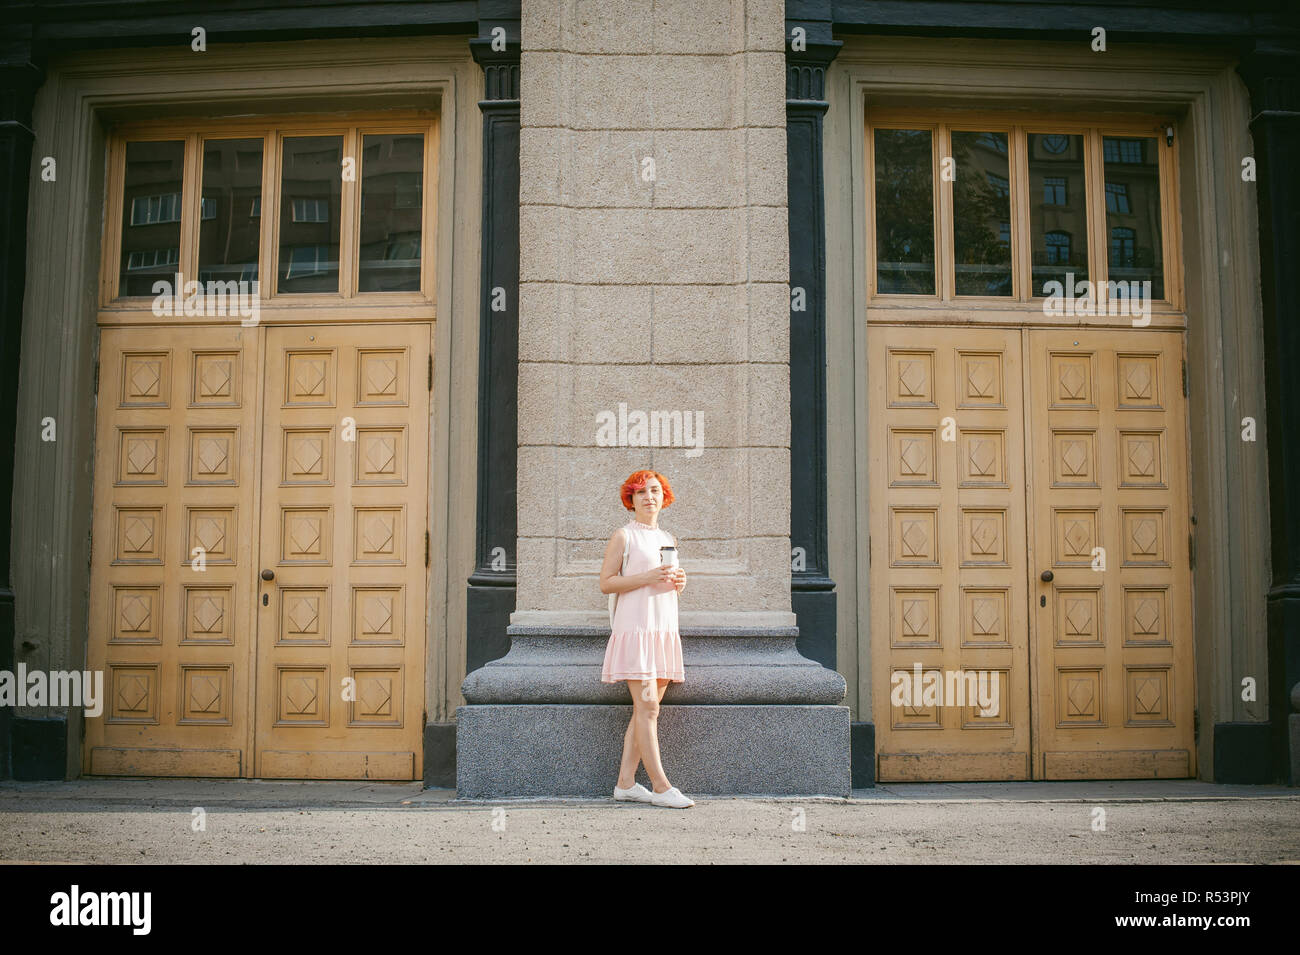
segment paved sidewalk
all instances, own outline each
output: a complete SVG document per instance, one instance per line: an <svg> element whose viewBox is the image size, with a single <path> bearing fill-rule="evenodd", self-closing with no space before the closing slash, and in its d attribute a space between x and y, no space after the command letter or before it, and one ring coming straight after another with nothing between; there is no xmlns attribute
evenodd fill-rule
<svg viewBox="0 0 1300 955"><path fill-rule="evenodd" d="M85 778L66 782L0 782L0 862L311 863L333 862L482 863L615 862L911 862L1002 863L1055 861L1083 863L1300 862L1300 790L1277 787L1224 786L1194 781L1043 782L885 785L854 791L851 797L710 797L691 794L698 804L687 811L588 799L460 800L451 789L424 789L417 783ZM195 831L196 809L201 809L204 827Z"/></svg>
<svg viewBox="0 0 1300 955"><path fill-rule="evenodd" d="M409 802L471 807L490 805L603 805L611 800L583 798L537 798L486 800L458 799L454 789L425 789L420 782L303 781L228 779L85 777L73 781L0 782L0 811L8 811L17 800L41 799L111 804L194 805L246 805L262 807L307 807L405 805ZM1006 801L1028 802L1105 800L1113 802L1260 799L1287 799L1300 801L1300 788L1216 784L1193 780L1124 780L1076 782L934 783L881 784L871 788L855 789L847 800L836 797L702 796L702 800L825 801L845 805L871 802Z"/></svg>

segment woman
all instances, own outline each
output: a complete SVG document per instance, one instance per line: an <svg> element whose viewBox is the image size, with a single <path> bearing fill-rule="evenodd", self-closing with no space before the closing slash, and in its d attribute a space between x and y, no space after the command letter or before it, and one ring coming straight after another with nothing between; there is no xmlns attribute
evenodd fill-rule
<svg viewBox="0 0 1300 955"><path fill-rule="evenodd" d="M669 681L684 682L677 602L686 580L684 571L661 562L660 547L676 545L676 537L658 527L659 513L675 499L667 479L653 470L638 470L621 485L623 507L634 512L634 518L614 533L608 543L600 576L601 593L618 594L612 632L606 649L601 679L608 683L626 681L632 699L633 715L624 738L623 754L614 794L615 800L634 800L672 808L687 808L695 804L669 783L660 761L657 734L658 707ZM653 794L635 781L636 768L643 761L654 790ZM626 541L628 554L627 565L620 575Z"/></svg>

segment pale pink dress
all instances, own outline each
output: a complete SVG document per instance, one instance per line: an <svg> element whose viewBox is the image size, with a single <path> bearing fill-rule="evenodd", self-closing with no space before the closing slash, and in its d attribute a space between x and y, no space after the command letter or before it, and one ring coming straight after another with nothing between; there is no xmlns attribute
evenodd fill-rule
<svg viewBox="0 0 1300 955"><path fill-rule="evenodd" d="M684 683L683 659L678 624L678 593L672 583L655 583L618 594L612 633L607 644L601 676L602 682L612 683L628 680L666 679ZM629 577L661 565L660 546L674 545L674 539L668 532L632 519L624 528L630 536L627 566L623 573Z"/></svg>

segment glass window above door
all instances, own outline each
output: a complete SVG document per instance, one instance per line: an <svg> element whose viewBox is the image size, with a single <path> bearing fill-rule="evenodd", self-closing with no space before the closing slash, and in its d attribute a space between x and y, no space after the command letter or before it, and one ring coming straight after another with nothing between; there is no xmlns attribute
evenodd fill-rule
<svg viewBox="0 0 1300 955"><path fill-rule="evenodd" d="M185 148L184 140L132 141L125 148L122 199L123 212L120 239L120 261L119 286L123 295L150 295L154 281L172 274L179 261L181 233L181 196Z"/></svg>
<svg viewBox="0 0 1300 955"><path fill-rule="evenodd" d="M1010 196L1010 168L1007 133L955 130L951 132L953 208L954 280L956 294L1007 297L1014 294L1010 242L1011 205Z"/></svg>
<svg viewBox="0 0 1300 955"><path fill-rule="evenodd" d="M286 137L282 140L280 187L282 211L279 227L279 258L277 293L339 292L340 215L342 198L342 176L344 153L344 136Z"/></svg>
<svg viewBox="0 0 1300 955"><path fill-rule="evenodd" d="M877 129L875 133L875 174L877 257L877 282L881 293L933 294L934 288L933 153L931 130Z"/></svg>
<svg viewBox="0 0 1300 955"><path fill-rule="evenodd" d="M1164 280L1159 162L1160 145L1155 137L1105 137L1103 141L1104 173L1106 194L1106 230L1108 238L1107 264L1111 279L1133 282L1150 281L1153 295L1157 298L1164 298Z"/></svg>
<svg viewBox="0 0 1300 955"><path fill-rule="evenodd" d="M868 200L868 272L871 298L881 306L932 303L964 304L977 309L1042 305L1042 299L1072 288L1078 296L1103 285L1110 296L1138 286L1152 302L1180 308L1181 289L1167 280L1176 261L1173 196L1176 192L1175 150L1167 143L1174 126L1159 117L1082 118L950 110L867 108L865 175Z"/></svg>
<svg viewBox="0 0 1300 955"><path fill-rule="evenodd" d="M434 297L432 238L436 231L438 122L436 113L391 111L371 116L150 123L119 125L110 132L108 210L100 295L101 321L144 321L162 286L182 299L186 283L245 283L266 308L283 309L283 320L322 320L300 309L350 309L384 308L389 319L433 317Z"/></svg>
<svg viewBox="0 0 1300 955"><path fill-rule="evenodd" d="M260 211L263 164L263 140L251 139L208 139L203 142L202 189L203 212L199 228L199 281L253 281L259 279Z"/></svg>
<svg viewBox="0 0 1300 955"><path fill-rule="evenodd" d="M1029 179L1029 201L1031 296L1045 296L1044 286L1048 283L1081 282L1089 278L1086 154L1083 135L1031 133L1026 136L1027 167Z"/></svg>

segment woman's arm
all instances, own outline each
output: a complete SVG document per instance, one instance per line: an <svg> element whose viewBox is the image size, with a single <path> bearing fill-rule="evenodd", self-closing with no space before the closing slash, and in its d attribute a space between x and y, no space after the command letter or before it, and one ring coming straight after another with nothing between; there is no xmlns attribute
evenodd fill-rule
<svg viewBox="0 0 1300 955"><path fill-rule="evenodd" d="M655 580L655 571L651 570L644 573L624 576L620 574L626 529L620 528L611 538L608 544L601 569L599 581L600 590L602 594L622 593L645 586Z"/></svg>

